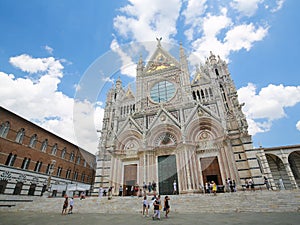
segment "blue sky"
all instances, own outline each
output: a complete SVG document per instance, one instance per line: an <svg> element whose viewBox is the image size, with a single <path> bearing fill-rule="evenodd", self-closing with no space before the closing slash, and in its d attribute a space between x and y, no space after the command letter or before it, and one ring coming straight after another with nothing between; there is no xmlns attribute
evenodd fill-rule
<svg viewBox="0 0 300 225"><path fill-rule="evenodd" d="M177 45L181 42L188 53L192 53L189 57L191 65L200 64L211 50L229 63L229 68L238 90L240 102L245 102L244 110L249 124L249 131L253 136L254 147L261 145L265 147L300 144L300 84L299 73L297 69L300 46L299 14L300 2L293 0L171 0L167 1L153 0L128 0L100 1L92 0L82 1L60 0L45 1L35 0L0 0L0 105L81 146L92 153L96 153L98 135L96 131L100 129L103 112L103 95L118 75L125 83L133 82L136 59L131 55L129 44L155 42L155 37L162 37L162 46ZM119 63L120 70L117 75L104 72L101 76L99 67L94 73L94 95L101 93L93 99L74 100L82 88L84 79L88 78L87 73L97 61L109 70L109 63L115 58ZM145 44L143 50L143 56L146 60L150 55Z"/></svg>

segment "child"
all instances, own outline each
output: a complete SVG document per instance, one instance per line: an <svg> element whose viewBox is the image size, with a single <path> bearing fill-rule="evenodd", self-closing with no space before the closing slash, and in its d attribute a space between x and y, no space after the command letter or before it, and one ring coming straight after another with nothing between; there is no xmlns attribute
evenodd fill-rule
<svg viewBox="0 0 300 225"><path fill-rule="evenodd" d="M145 195L142 204L143 202L143 216L146 217L144 216L148 217L148 212L149 204L147 200L147 198ZM146 216L145 214L146 212Z"/></svg>

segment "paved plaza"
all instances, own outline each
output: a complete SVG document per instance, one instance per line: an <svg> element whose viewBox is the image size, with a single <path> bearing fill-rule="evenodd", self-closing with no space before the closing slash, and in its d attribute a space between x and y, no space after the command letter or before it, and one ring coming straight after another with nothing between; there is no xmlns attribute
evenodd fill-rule
<svg viewBox="0 0 300 225"><path fill-rule="evenodd" d="M0 212L0 224L3 225L91 225L96 224L123 225L128 224L132 225L155 224L160 224L185 225L192 224L211 225L220 224L224 225L229 224L245 224L258 225L262 224L283 225L294 225L299 224L300 218L300 212L284 213L223 213L189 214L171 213L169 219L162 218L161 221L154 221L150 218L145 218L140 214L106 214L98 213L84 214L78 213L70 215L66 215L62 216L59 212L59 208L57 213L18 212Z"/></svg>

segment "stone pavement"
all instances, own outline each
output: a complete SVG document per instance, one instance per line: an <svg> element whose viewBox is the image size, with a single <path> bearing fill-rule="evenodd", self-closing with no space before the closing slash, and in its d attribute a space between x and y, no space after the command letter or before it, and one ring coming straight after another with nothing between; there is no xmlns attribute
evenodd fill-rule
<svg viewBox="0 0 300 225"><path fill-rule="evenodd" d="M93 224L102 225L135 225L154 224L187 225L191 224L194 225L198 224L205 225L226 225L228 224L233 225L237 224L254 225L266 224L279 225L298 225L300 220L300 214L297 212L273 213L204 213L191 214L181 213L170 213L170 217L167 219L163 218L160 221L156 220L154 221L150 218L145 218L140 214L109 214L97 213L99 214L91 213L87 214L79 212L71 215L62 215L59 213L48 213L26 212L0 212L0 224L3 225L95 225Z"/></svg>
<svg viewBox="0 0 300 225"><path fill-rule="evenodd" d="M162 217L162 221L154 221L150 218L143 218L141 214L142 206L142 198L132 197L120 197L114 196L112 200L108 200L107 197L100 198L96 197L88 197L84 200L74 199L75 205L72 215L61 215L62 206L64 198L48 198L33 196L0 195L1 204L13 204L16 206L8 207L0 207L0 225L62 225L74 225L81 224L85 225L100 224L120 224L124 225L147 224L153 223L178 225L199 224L249 224L253 225L268 224L288 224L292 225L300 224L300 190L285 191L265 191L226 193L221 193L216 196L205 194L171 195L170 200L171 209L170 218L166 219ZM151 214L154 209L150 209Z"/></svg>

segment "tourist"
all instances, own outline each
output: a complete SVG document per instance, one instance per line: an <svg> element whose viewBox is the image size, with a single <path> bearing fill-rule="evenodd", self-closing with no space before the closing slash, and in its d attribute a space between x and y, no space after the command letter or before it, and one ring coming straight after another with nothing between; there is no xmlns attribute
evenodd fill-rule
<svg viewBox="0 0 300 225"><path fill-rule="evenodd" d="M234 179L232 182L233 187L233 191L236 192L236 183Z"/></svg>
<svg viewBox="0 0 300 225"><path fill-rule="evenodd" d="M268 180L266 176L264 176L264 183L266 186L267 190L270 190L270 186Z"/></svg>
<svg viewBox="0 0 300 225"><path fill-rule="evenodd" d="M229 178L230 179L229 182L230 192L234 192L234 190L233 181Z"/></svg>
<svg viewBox="0 0 300 225"><path fill-rule="evenodd" d="M212 188L212 192L215 196L217 192L217 186L215 182L213 180L212 182L212 186L211 184Z"/></svg>
<svg viewBox="0 0 300 225"><path fill-rule="evenodd" d="M85 199L85 192L81 192L80 196L80 200Z"/></svg>
<svg viewBox="0 0 300 225"><path fill-rule="evenodd" d="M170 198L167 196L165 196L164 203L164 205L165 217L168 218L168 215L170 211L170 207L169 202Z"/></svg>
<svg viewBox="0 0 300 225"><path fill-rule="evenodd" d="M159 221L160 219L160 211L162 206L161 205L160 195L158 195L158 196L154 202L153 205L154 203L154 215L152 217L153 221L156 217Z"/></svg>
<svg viewBox="0 0 300 225"><path fill-rule="evenodd" d="M65 215L67 213L68 203L68 198L69 197L65 196L65 199L63 204L62 215Z"/></svg>
<svg viewBox="0 0 300 225"><path fill-rule="evenodd" d="M209 193L209 186L208 182L205 182L205 193Z"/></svg>
<svg viewBox="0 0 300 225"><path fill-rule="evenodd" d="M177 193L177 185L176 180L174 180L173 185L173 194L176 195Z"/></svg>
<svg viewBox="0 0 300 225"><path fill-rule="evenodd" d="M248 186L250 186L251 190L251 191L255 191L255 187L254 189L255 186L253 180L250 178L248 181Z"/></svg>
<svg viewBox="0 0 300 225"><path fill-rule="evenodd" d="M103 188L101 186L99 189L99 197L100 199L103 195Z"/></svg>
<svg viewBox="0 0 300 225"><path fill-rule="evenodd" d="M247 179L245 179L245 185L247 191L249 188L249 180Z"/></svg>
<svg viewBox="0 0 300 225"><path fill-rule="evenodd" d="M150 181L149 183L148 186L148 190L150 194L152 190L152 185Z"/></svg>
<svg viewBox="0 0 300 225"><path fill-rule="evenodd" d="M70 202L70 207L68 213L68 214L72 214L72 212L74 205L74 201L73 197L71 197Z"/></svg>
<svg viewBox="0 0 300 225"><path fill-rule="evenodd" d="M148 217L149 216L148 212L149 204L147 198L147 196L144 196L143 203L142 201L143 207L143 211L142 211L144 218L145 216Z"/></svg>
<svg viewBox="0 0 300 225"><path fill-rule="evenodd" d="M123 188L120 184L119 191L119 196L122 196L123 194Z"/></svg>
<svg viewBox="0 0 300 225"><path fill-rule="evenodd" d="M156 193L156 182L154 180L152 183L152 188L154 193Z"/></svg>
<svg viewBox="0 0 300 225"><path fill-rule="evenodd" d="M146 182L143 182L143 187L142 185L143 189L143 194L145 197L147 189L147 185Z"/></svg>
<svg viewBox="0 0 300 225"><path fill-rule="evenodd" d="M108 200L111 200L112 198L112 187L113 189L112 185L110 188L109 186L108 193Z"/></svg>

